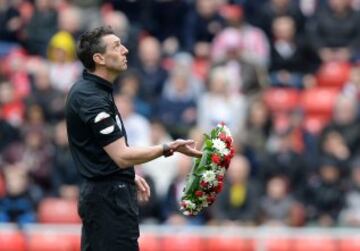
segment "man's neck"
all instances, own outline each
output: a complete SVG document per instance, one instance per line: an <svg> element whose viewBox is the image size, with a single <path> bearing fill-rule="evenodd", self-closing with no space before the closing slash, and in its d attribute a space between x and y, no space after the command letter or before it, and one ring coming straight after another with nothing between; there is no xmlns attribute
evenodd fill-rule
<svg viewBox="0 0 360 251"><path fill-rule="evenodd" d="M108 82L113 83L115 80L117 76L117 74L115 74L104 69L96 69L95 71L91 72L93 74L99 77L108 81Z"/></svg>

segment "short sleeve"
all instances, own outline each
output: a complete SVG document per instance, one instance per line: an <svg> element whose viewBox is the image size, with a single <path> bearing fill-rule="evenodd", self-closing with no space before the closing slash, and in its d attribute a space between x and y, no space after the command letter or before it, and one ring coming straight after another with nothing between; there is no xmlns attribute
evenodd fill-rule
<svg viewBox="0 0 360 251"><path fill-rule="evenodd" d="M78 110L80 118L86 125L90 127L93 134L96 142L103 147L124 136L121 128L121 124L118 123L110 102L108 102L104 99L96 97L87 97L79 103L80 106Z"/></svg>

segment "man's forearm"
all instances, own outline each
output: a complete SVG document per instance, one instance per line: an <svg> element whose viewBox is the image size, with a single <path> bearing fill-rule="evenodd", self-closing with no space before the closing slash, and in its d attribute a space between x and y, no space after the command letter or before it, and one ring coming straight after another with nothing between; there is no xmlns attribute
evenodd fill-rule
<svg viewBox="0 0 360 251"><path fill-rule="evenodd" d="M131 166L142 164L155 159L163 155L163 146L161 145L155 145L157 146L139 147L126 147L122 153L116 161L116 164L121 168L127 168Z"/></svg>

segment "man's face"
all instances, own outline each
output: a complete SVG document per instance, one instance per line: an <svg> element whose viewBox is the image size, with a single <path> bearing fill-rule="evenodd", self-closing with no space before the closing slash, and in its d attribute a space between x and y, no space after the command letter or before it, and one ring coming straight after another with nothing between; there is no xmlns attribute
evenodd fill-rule
<svg viewBox="0 0 360 251"><path fill-rule="evenodd" d="M106 50L104 54L103 53L105 67L110 71L119 72L123 71L127 69L127 61L126 56L128 52L127 48L123 45L122 45L120 40L116 35L110 34L111 35L107 35L102 38L103 42L106 46Z"/></svg>

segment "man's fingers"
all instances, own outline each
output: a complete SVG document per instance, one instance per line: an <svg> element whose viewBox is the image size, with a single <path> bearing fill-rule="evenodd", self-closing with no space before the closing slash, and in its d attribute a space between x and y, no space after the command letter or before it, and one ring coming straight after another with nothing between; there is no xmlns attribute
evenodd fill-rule
<svg viewBox="0 0 360 251"><path fill-rule="evenodd" d="M145 193L147 197L150 197L151 193L150 187L146 181L147 180L143 179L141 181L144 188L143 192Z"/></svg>

